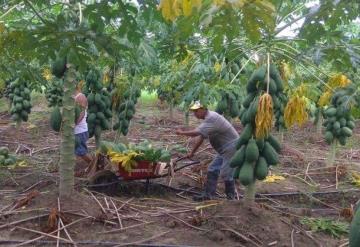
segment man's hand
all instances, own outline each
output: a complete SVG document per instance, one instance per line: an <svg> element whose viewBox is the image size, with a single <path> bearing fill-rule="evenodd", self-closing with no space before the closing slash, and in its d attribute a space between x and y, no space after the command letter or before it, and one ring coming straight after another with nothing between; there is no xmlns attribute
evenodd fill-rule
<svg viewBox="0 0 360 247"><path fill-rule="evenodd" d="M195 153L191 152L187 154L186 157L186 158L190 159L195 155L193 154Z"/></svg>
<svg viewBox="0 0 360 247"><path fill-rule="evenodd" d="M183 135L183 130L179 129L178 129L174 132L178 135Z"/></svg>

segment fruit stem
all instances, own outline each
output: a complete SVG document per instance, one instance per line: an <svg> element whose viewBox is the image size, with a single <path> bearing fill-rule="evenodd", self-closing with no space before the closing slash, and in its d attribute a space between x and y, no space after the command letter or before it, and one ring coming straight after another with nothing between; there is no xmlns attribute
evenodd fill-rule
<svg viewBox="0 0 360 247"><path fill-rule="evenodd" d="M332 143L330 147L330 151L327 164L328 167L332 166L334 164L336 156L337 145L338 141L335 139Z"/></svg>
<svg viewBox="0 0 360 247"><path fill-rule="evenodd" d="M245 191L244 198L246 204L250 204L254 203L255 199L255 190L256 192L255 180L254 182L245 187Z"/></svg>

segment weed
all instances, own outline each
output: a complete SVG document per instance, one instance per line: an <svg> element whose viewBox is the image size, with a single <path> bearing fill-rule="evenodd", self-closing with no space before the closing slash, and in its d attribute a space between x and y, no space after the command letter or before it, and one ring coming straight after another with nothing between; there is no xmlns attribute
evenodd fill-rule
<svg viewBox="0 0 360 247"><path fill-rule="evenodd" d="M301 224L308 226L311 230L311 231L318 232L323 232L332 236L336 238L340 238L341 235L346 234L349 232L349 224L344 222L337 221L332 219L324 218L311 218L305 217L305 218L301 220Z"/></svg>

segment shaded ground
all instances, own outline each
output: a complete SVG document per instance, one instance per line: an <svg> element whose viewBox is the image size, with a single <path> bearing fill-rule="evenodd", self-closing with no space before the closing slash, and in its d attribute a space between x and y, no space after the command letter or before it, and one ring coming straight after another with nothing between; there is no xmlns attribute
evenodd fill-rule
<svg viewBox="0 0 360 247"><path fill-rule="evenodd" d="M192 195L199 192L205 179L206 167L211 160L214 154L208 145L202 146L194 159L201 161L201 165L187 168L176 173L171 183L172 188L166 187L167 178L152 180L147 191L145 181L118 184L116 194L111 196L89 191L83 178L76 178L76 189L78 194L72 204L58 203L57 198L59 149L60 139L59 135L51 131L48 124L48 113L38 106L30 117L30 122L23 125L19 131L10 123L8 114L0 113L0 146L7 146L25 160L20 167L12 169L0 168L0 244L12 246L23 241L42 236L30 230L51 232L50 226L54 227L54 223L49 218L49 214L56 218L56 210L60 204L61 217L65 224L74 224L67 227L69 236L76 242L96 246L106 245L114 247L118 244L167 246L171 245L204 246L292 246L292 242L297 246L338 246L346 242L346 234L340 240L321 233L309 232L306 226L299 223L305 216L320 217L327 217L345 222L349 220L347 212L359 197L360 192L351 182L351 173L359 170L360 150L358 145L360 141L358 128L346 148L340 148L335 165L331 167L325 167L328 148L310 124L301 129L295 129L284 134L284 147L280 165L272 170L272 174L281 175L286 179L272 183L260 182L257 186L258 195L256 204L247 207L242 200L230 202L222 200L223 188L221 182L218 190L219 200L203 203L194 203L191 199ZM169 119L166 110L161 110L156 106L140 106L131 125L128 140L136 143L148 138L155 145L166 147L171 150L173 157L180 157L192 143L187 138L176 136L173 130L183 126L183 115L179 112L175 112L174 120ZM56 246L57 237L46 237L40 239L39 246ZM107 140L123 140L116 133L106 132L102 138ZM71 238L62 230L62 245ZM238 184L237 188L239 199L243 193L243 187ZM84 166L79 161L76 170L80 173ZM29 198L27 206L18 203L25 198ZM191 117L190 125L195 127L198 122ZM94 140L90 140L89 147L94 151ZM241 124L235 121L236 128L241 131ZM36 191L33 199L29 197L32 191ZM16 221L33 218L22 222Z"/></svg>

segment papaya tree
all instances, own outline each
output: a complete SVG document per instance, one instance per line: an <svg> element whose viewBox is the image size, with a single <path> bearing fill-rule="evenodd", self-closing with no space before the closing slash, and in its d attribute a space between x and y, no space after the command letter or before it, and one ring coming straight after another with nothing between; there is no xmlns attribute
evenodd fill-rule
<svg viewBox="0 0 360 247"><path fill-rule="evenodd" d="M18 10L11 5L6 16L9 21L9 31L2 35L2 51L15 58L20 57L27 62L36 61L42 65L49 65L49 57L52 61L55 71L62 72L64 81L64 88L62 118L61 124L62 128L61 139L60 182L59 192L61 197L71 196L73 192L75 155L74 157L74 139L73 130L74 124L75 106L73 97L77 73L83 74L90 63L101 54L107 54L111 56L117 56L127 48L117 38L119 34L133 43L138 43L140 35L137 31L135 18L137 10L132 4L119 1L113 5L109 5L105 2L83 3L71 0L66 3L61 2L37 1L35 4L27 0L24 9ZM120 15L122 20L121 24L111 25ZM127 32L131 31L131 35L126 37ZM58 12L59 7L63 10Z"/></svg>
<svg viewBox="0 0 360 247"><path fill-rule="evenodd" d="M165 5L170 1L162 0L160 6L163 17L170 22L191 26L183 35L192 36L192 31L197 32L196 27L202 24L202 33L212 34L212 39L207 42L217 50L230 43L240 54L246 54L247 58L258 57L258 64L264 64L279 63L284 60L288 63L296 64L297 69L305 71L312 82L320 82L325 85L328 78L328 72L317 65L311 56L304 56L307 50L310 54L311 46L323 44L325 40L334 41L339 33L341 37L345 34L338 29L341 23L349 23L359 16L359 4L354 1L345 2L337 1L321 1L318 5L310 6L301 1L295 3L291 1L229 1L198 3L191 1L192 7L190 12L186 5ZM288 100L284 109L283 124L293 122L291 109L298 109L297 105L302 104L302 117L307 116L306 107L308 101L301 90L301 81L298 85L287 85L295 92L293 98ZM253 181L254 173L253 166L249 165L238 169L240 181L247 185L247 194L249 199L253 200L255 194ZM335 46L324 49L326 61L333 61L335 54L349 61L353 57L345 47ZM270 82L268 76L266 95L258 92L266 104L257 104L255 98L248 104L259 110L265 105L269 108L272 103L278 105L275 101L270 104L268 94L274 99L273 93L278 91ZM254 147L261 147L261 139L254 138L245 148L249 157L248 161L254 162L257 153ZM305 20L298 34L294 32L293 37L284 37L284 31L288 30L292 24L296 23L300 20ZM264 81L265 75L259 79L255 76L250 78L247 86L248 92L254 85L258 88L257 81ZM275 162L276 154L269 147L265 152L268 159L267 163ZM242 113L244 119L253 120L255 116ZM265 114L258 119L268 119L264 122L269 124L270 115ZM258 136L252 129L242 133L249 133L250 140L252 136ZM311 45L301 39L311 39ZM275 81L279 75L269 77ZM247 100L242 103L248 105ZM242 147L239 143L239 152ZM257 111L253 109L252 114ZM240 169L245 171L240 173ZM278 115L281 116L281 110Z"/></svg>

